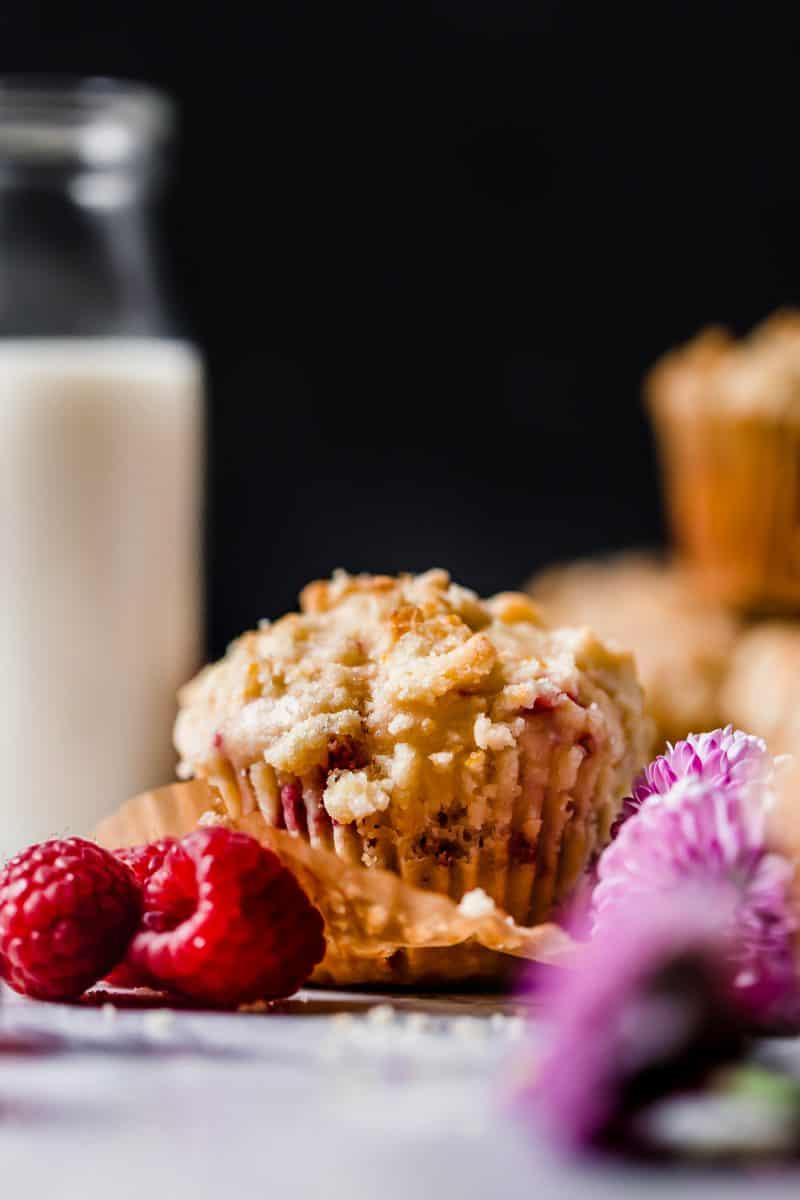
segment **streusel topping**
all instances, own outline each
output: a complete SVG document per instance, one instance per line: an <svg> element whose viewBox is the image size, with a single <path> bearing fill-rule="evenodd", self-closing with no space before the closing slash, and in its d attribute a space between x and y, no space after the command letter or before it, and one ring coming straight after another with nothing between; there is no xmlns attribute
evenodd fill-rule
<svg viewBox="0 0 800 1200"><path fill-rule="evenodd" d="M213 762L222 755L241 772L260 762L279 784L324 768L323 807L337 825L355 822L413 802L422 771L441 780L444 793L454 772L485 774L486 756L501 756L521 738L525 715L566 703L578 706L624 777L641 745L637 743L642 700L628 653L607 647L586 629L548 630L536 605L524 594L506 593L483 602L474 593L451 582L446 571L433 570L416 577L351 576L340 570L331 581L312 582L301 595L301 610L245 634L231 645L225 658L207 668L181 691L176 737L184 775L214 776Z"/></svg>

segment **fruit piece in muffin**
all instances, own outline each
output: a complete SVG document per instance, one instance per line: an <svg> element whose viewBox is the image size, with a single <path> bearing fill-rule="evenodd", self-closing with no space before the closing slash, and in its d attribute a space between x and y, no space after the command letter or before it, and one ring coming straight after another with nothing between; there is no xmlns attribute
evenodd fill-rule
<svg viewBox="0 0 800 1200"><path fill-rule="evenodd" d="M568 894L593 854L604 844L621 800L644 756L646 743L641 694L629 654L608 648L586 629L549 630L529 597L508 593L483 601L437 570L415 577L350 576L340 571L329 581L311 583L301 595L301 610L239 637L221 661L207 668L182 690L175 736L184 775L204 778L217 788L227 815L234 820L258 807L269 825L284 828L354 864L389 869L409 883L459 898L478 886L522 925L541 921Z"/></svg>

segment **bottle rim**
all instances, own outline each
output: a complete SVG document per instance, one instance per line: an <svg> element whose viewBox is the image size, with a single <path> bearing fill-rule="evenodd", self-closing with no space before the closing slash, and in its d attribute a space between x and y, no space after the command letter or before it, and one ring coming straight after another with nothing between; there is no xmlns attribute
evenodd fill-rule
<svg viewBox="0 0 800 1200"><path fill-rule="evenodd" d="M148 84L103 76L35 75L0 75L0 161L47 165L69 163L90 168L117 167L145 159L155 154L175 131L176 115L174 103L165 93Z"/></svg>

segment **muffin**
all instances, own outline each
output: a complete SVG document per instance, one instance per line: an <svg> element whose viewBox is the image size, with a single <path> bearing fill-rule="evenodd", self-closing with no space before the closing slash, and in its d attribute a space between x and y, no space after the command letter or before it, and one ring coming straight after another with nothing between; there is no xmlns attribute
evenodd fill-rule
<svg viewBox="0 0 800 1200"><path fill-rule="evenodd" d="M335 856L343 867L389 872L411 887L459 900L476 889L520 926L540 924L570 894L592 856L606 843L614 816L647 750L641 693L630 655L605 645L586 629L548 629L530 598L508 592L483 601L436 569L416 577L351 576L343 572L308 586L301 595L301 610L239 637L221 661L208 667L182 690L175 735L183 776L205 780L216 790L220 812L236 825L256 812L270 825ZM330 951L317 977L330 982L426 983L498 979L506 969L501 956L470 944L448 949L424 948L345 959Z"/></svg>
<svg viewBox="0 0 800 1200"><path fill-rule="evenodd" d="M730 670L723 692L722 700L725 719L764 738L773 754L800 754L800 627L792 623L772 621L754 626L741 639L732 658Z"/></svg>
<svg viewBox="0 0 800 1200"><path fill-rule="evenodd" d="M795 904L795 911L800 912L800 763L796 760L785 773L775 802L768 816L767 834L770 846L794 864L794 876L791 893ZM796 963L798 974L798 991L800 995L800 923L795 934ZM797 1025L800 1021L800 1015L792 1032L797 1033Z"/></svg>
<svg viewBox="0 0 800 1200"><path fill-rule="evenodd" d="M527 590L555 622L588 625L602 637L610 639L633 652L645 696L645 708L653 723L653 754L660 753L666 741L682 740L687 734L717 727L722 723L721 688L738 631L738 621L729 611L699 595L693 573L679 564L665 563L654 556L630 553L606 559L590 559L548 569L532 578Z"/></svg>
<svg viewBox="0 0 800 1200"><path fill-rule="evenodd" d="M800 608L800 313L778 313L740 342L719 328L705 332L688 345L665 356L651 372L646 390L663 460L668 505L675 538L682 553L697 568L700 581L712 597L750 612L780 612Z"/></svg>

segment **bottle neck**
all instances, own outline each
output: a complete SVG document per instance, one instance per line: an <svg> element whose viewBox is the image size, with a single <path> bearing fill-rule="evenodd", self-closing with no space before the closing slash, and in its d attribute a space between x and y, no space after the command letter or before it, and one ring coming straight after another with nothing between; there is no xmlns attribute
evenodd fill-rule
<svg viewBox="0 0 800 1200"><path fill-rule="evenodd" d="M123 177L84 172L59 182L31 179L21 172L12 179L0 177L0 336L171 336L177 333L161 275L154 233L154 193Z"/></svg>
<svg viewBox="0 0 800 1200"><path fill-rule="evenodd" d="M174 336L178 331L164 287L155 235L154 208L174 115L168 99L144 85L99 79L0 77L0 336Z"/></svg>

